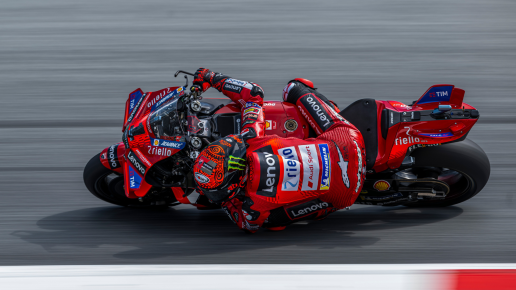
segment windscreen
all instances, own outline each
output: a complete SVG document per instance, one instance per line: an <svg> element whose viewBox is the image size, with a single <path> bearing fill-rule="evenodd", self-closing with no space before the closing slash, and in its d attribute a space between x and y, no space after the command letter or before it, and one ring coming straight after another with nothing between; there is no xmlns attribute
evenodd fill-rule
<svg viewBox="0 0 516 290"><path fill-rule="evenodd" d="M157 138L161 138L164 136L172 136L181 135L181 130L179 120L179 116L177 110L177 103L178 99L174 99L150 115L149 119L149 123L154 133Z"/></svg>

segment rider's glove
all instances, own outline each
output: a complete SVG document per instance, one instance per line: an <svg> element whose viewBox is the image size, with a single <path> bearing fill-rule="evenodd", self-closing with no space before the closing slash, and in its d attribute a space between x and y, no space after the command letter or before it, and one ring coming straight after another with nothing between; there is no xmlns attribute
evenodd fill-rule
<svg viewBox="0 0 516 290"><path fill-rule="evenodd" d="M194 79L193 84L200 87L200 89L201 87L203 92L210 88L211 86L210 80L212 76L214 73L208 69L203 68L199 68L195 73L194 75Z"/></svg>

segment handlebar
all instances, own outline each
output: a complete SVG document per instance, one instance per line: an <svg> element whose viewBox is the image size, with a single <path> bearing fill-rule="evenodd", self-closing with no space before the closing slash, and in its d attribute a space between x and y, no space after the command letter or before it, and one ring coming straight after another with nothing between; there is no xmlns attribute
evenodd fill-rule
<svg viewBox="0 0 516 290"><path fill-rule="evenodd" d="M196 76L192 73L190 73L182 70L178 70L174 75L174 77L176 77L181 73L182 73L192 76Z"/></svg>

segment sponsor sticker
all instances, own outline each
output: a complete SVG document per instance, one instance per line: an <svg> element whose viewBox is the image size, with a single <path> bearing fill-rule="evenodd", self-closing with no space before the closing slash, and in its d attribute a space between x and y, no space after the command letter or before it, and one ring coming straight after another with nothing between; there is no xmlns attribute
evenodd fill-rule
<svg viewBox="0 0 516 290"><path fill-rule="evenodd" d="M339 159L338 164L341 170L342 178L344 185L348 188L350 187L350 183L347 170L348 170L348 163L349 161L346 148L344 147L345 152L344 153L344 157L338 145L333 141L339 155Z"/></svg>
<svg viewBox="0 0 516 290"><path fill-rule="evenodd" d="M436 137L440 138L445 137L450 137L454 136L451 132L447 132L445 133L431 134L421 133L418 135L429 137Z"/></svg>
<svg viewBox="0 0 516 290"><path fill-rule="evenodd" d="M133 119L135 115L138 111L140 107L142 102L144 99L143 95L140 96L138 100L135 106L132 105L132 100L131 103L130 108L132 107L132 109L130 109L130 112L129 116L127 120L127 123L130 123ZM141 92L140 93L141 95Z"/></svg>
<svg viewBox="0 0 516 290"><path fill-rule="evenodd" d="M169 157L172 155L172 149L158 147L152 146L147 146L149 155L156 155L160 156Z"/></svg>
<svg viewBox="0 0 516 290"><path fill-rule="evenodd" d="M327 130L334 123L331 117L326 110L322 103L312 95L301 99L301 103L305 106L308 111L310 116L314 119L317 124L322 130L323 132Z"/></svg>
<svg viewBox="0 0 516 290"><path fill-rule="evenodd" d="M149 108L157 103L162 97L170 95L174 93L176 91L171 91L171 89L169 88L165 88L167 89L163 89L159 94L153 93L152 92L150 98L147 102L147 108Z"/></svg>
<svg viewBox="0 0 516 290"><path fill-rule="evenodd" d="M229 78L227 80L226 78L225 84L231 84L239 86L244 86L249 83L248 82L235 79Z"/></svg>
<svg viewBox="0 0 516 290"><path fill-rule="evenodd" d="M279 182L280 172L280 165L278 156L274 155L271 149L271 152L257 152L258 158L260 165L260 179L258 189L256 194L269 197L275 197L277 192L277 186Z"/></svg>
<svg viewBox="0 0 516 290"><path fill-rule="evenodd" d="M314 144L308 145L299 145L298 147L301 155L303 167L303 175L302 186L301 190L303 191L314 190L318 190L319 170L320 170L317 150Z"/></svg>
<svg viewBox="0 0 516 290"><path fill-rule="evenodd" d="M354 139L353 141L355 144L357 153L358 161L357 181L355 192L358 193L358 191L361 187L361 178L363 174L363 172L365 172L363 167L362 166L362 155L361 150L358 144Z"/></svg>
<svg viewBox="0 0 516 290"><path fill-rule="evenodd" d="M129 97L130 98L129 107L129 114L131 114L136 106L136 105L140 100L143 96L143 94L141 90L139 89L131 93Z"/></svg>
<svg viewBox="0 0 516 290"><path fill-rule="evenodd" d="M129 184L131 189L139 189L141 184L142 179L139 175L136 170L132 168L133 167L129 165L128 167L129 171Z"/></svg>
<svg viewBox="0 0 516 290"><path fill-rule="evenodd" d="M151 144L154 146L170 148L175 149L182 149L184 148L186 143L184 142L180 142L168 140L158 139L151 138Z"/></svg>
<svg viewBox="0 0 516 290"><path fill-rule="evenodd" d="M321 201L320 199L316 199L305 203L290 207L286 208L285 209L286 212L290 219L297 219L314 213L317 211L333 207L331 203Z"/></svg>
<svg viewBox="0 0 516 290"><path fill-rule="evenodd" d="M451 95L453 88L453 86L439 86L437 87L433 87L428 90L425 94L417 103L418 104L430 103L435 102L446 102L450 100Z"/></svg>
<svg viewBox="0 0 516 290"><path fill-rule="evenodd" d="M390 184L388 181L384 180L379 180L374 183L373 188L374 188L378 191L385 191L389 190L391 185Z"/></svg>
<svg viewBox="0 0 516 290"><path fill-rule="evenodd" d="M200 156L199 159L198 163L198 167L200 167L200 170L206 173L207 174L211 175L217 164L213 161L209 159L204 156Z"/></svg>
<svg viewBox="0 0 516 290"><path fill-rule="evenodd" d="M134 151L130 151L127 156L127 157L129 160L133 165L137 171L139 173L143 176L145 175L147 168L139 158L132 152Z"/></svg>
<svg viewBox="0 0 516 290"><path fill-rule="evenodd" d="M153 98L149 103L148 106L152 106L151 108L151 112L153 112L162 105L166 103L167 101L172 100L176 97L181 97L184 93L183 89L184 88L180 87L175 90L171 92L170 92L163 97L159 96L157 98Z"/></svg>
<svg viewBox="0 0 516 290"><path fill-rule="evenodd" d="M270 120L266 120L265 123L265 130L271 130L276 129L277 125L276 121Z"/></svg>
<svg viewBox="0 0 516 290"><path fill-rule="evenodd" d="M204 175L197 172L196 171L195 176L196 181L203 184L208 182L211 180L206 176Z"/></svg>
<svg viewBox="0 0 516 290"><path fill-rule="evenodd" d="M119 163L117 151L119 145L117 144L113 144L108 150L107 155L108 159L111 169L115 169L121 167L120 163Z"/></svg>
<svg viewBox="0 0 516 290"><path fill-rule="evenodd" d="M255 107L249 107L244 110L244 116L248 114L258 114L260 113L260 109Z"/></svg>
<svg viewBox="0 0 516 290"><path fill-rule="evenodd" d="M322 168L321 176L320 190L329 190L330 188L330 176L331 162L330 157L329 148L327 144L319 144L319 151L321 156Z"/></svg>
<svg viewBox="0 0 516 290"><path fill-rule="evenodd" d="M135 147L134 151L138 156L141 161L145 164L150 167L151 165L152 167L152 165L142 153L136 148Z"/></svg>
<svg viewBox="0 0 516 290"><path fill-rule="evenodd" d="M283 163L283 174L281 182L281 191L297 191L298 189L301 172L300 169L301 168L298 156L295 147L291 146L293 147L289 147L278 149L278 154L282 157Z"/></svg>
<svg viewBox="0 0 516 290"><path fill-rule="evenodd" d="M242 89L242 86L238 85L231 84L226 82L224 86L224 90L236 93L240 93Z"/></svg>
<svg viewBox="0 0 516 290"><path fill-rule="evenodd" d="M258 119L258 115L256 114L247 114L242 118L245 120L251 119L252 120L256 120Z"/></svg>

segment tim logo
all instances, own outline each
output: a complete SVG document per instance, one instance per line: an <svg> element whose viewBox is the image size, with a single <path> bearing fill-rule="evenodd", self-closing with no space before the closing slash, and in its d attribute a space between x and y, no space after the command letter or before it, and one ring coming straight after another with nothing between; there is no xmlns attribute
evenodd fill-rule
<svg viewBox="0 0 516 290"><path fill-rule="evenodd" d="M283 174L281 182L281 191L297 191L299 183L300 177L300 164L298 156L295 147L285 147L287 148L282 148L278 150L279 155L282 156L283 162Z"/></svg>
<svg viewBox="0 0 516 290"><path fill-rule="evenodd" d="M446 91L441 91L439 92L430 92L429 95L430 98L437 97L443 97L448 96L448 92Z"/></svg>

